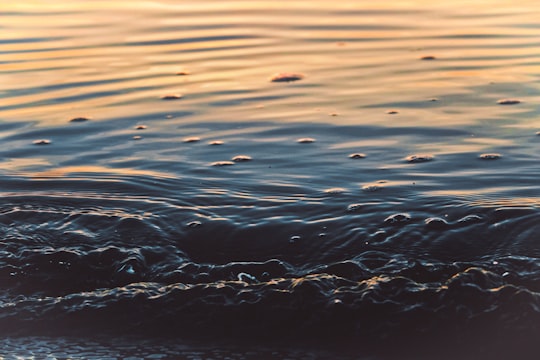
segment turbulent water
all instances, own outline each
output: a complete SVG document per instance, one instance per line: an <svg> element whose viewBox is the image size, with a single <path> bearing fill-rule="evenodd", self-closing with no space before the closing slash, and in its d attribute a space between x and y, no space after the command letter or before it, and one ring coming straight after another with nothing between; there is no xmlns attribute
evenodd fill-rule
<svg viewBox="0 0 540 360"><path fill-rule="evenodd" d="M262 1L24 1L0 3L0 331L3 357L96 358L373 358L538 358L540 327L540 7L537 2L457 1L446 4L430 1L290 1L281 3Z"/></svg>

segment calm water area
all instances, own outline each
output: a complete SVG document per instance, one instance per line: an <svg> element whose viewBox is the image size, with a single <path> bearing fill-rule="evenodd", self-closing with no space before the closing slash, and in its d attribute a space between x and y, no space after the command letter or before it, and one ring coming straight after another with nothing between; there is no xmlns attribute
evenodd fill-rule
<svg viewBox="0 0 540 360"><path fill-rule="evenodd" d="M540 2L491 0L287 1L82 0L0 1L0 346L0 359L320 359L537 359L540 355L540 109Z"/></svg>

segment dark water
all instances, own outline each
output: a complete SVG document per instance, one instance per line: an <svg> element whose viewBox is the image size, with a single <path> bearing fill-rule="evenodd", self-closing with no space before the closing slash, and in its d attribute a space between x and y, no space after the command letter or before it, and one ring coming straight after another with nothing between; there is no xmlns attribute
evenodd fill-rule
<svg viewBox="0 0 540 360"><path fill-rule="evenodd" d="M0 5L0 192L0 329L4 358L230 358L477 359L536 358L540 351L540 165L538 152L540 141L540 6L533 1L514 7L497 1L442 5L425 2L369 4L352 1L338 4L294 1L280 7L263 2L69 2L55 1L49 6L32 1ZM289 81L270 81L279 72L288 73Z"/></svg>

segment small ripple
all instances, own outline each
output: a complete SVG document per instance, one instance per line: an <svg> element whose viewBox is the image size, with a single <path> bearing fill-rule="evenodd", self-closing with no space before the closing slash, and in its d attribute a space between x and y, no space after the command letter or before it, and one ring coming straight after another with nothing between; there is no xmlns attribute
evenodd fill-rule
<svg viewBox="0 0 540 360"><path fill-rule="evenodd" d="M391 215L384 219L384 222L390 224L400 224L409 222L411 219L411 215L407 213L398 213Z"/></svg>
<svg viewBox="0 0 540 360"><path fill-rule="evenodd" d="M334 188L325 189L324 192L328 194L339 194L343 193L347 191L345 188L338 187L334 187Z"/></svg>
<svg viewBox="0 0 540 360"><path fill-rule="evenodd" d="M168 94L161 97L162 100L177 100L183 98L183 95L179 94Z"/></svg>
<svg viewBox="0 0 540 360"><path fill-rule="evenodd" d="M426 61L432 60L436 60L437 58L435 56L431 55L425 55L427 56L423 56L419 59L422 60L428 60Z"/></svg>
<svg viewBox="0 0 540 360"><path fill-rule="evenodd" d="M222 145L224 144L224 142L220 140L213 140L215 141L210 141L208 144L213 146Z"/></svg>
<svg viewBox="0 0 540 360"><path fill-rule="evenodd" d="M314 138L306 137L305 138L301 138L297 139L297 142L300 143L304 144L311 143L315 142L316 140Z"/></svg>
<svg viewBox="0 0 540 360"><path fill-rule="evenodd" d="M70 119L70 122L75 122L77 123L81 122L85 122L91 120L91 118L90 117L80 116L81 117L77 117Z"/></svg>
<svg viewBox="0 0 540 360"><path fill-rule="evenodd" d="M135 126L135 129L138 130L143 130L147 129L147 126L145 125L139 125Z"/></svg>
<svg viewBox="0 0 540 360"><path fill-rule="evenodd" d="M231 161L215 161L217 162L213 162L209 165L217 167L230 166L235 164L235 162Z"/></svg>
<svg viewBox="0 0 540 360"><path fill-rule="evenodd" d="M198 142L201 140L200 137L188 137L183 139L183 142L187 143L191 143Z"/></svg>
<svg viewBox="0 0 540 360"><path fill-rule="evenodd" d="M366 157L366 154L362 153L354 153L349 155L349 158L354 159L362 159Z"/></svg>
<svg viewBox="0 0 540 360"><path fill-rule="evenodd" d="M52 143L50 140L46 139L40 139L33 141L33 144L36 145L48 145Z"/></svg>
<svg viewBox="0 0 540 360"><path fill-rule="evenodd" d="M237 155L232 158L232 161L237 162L245 162L253 160L251 159L253 158L247 155Z"/></svg>
<svg viewBox="0 0 540 360"><path fill-rule="evenodd" d="M448 228L450 224L444 219L437 217L430 217L425 220L425 223L428 228L435 229L444 229Z"/></svg>

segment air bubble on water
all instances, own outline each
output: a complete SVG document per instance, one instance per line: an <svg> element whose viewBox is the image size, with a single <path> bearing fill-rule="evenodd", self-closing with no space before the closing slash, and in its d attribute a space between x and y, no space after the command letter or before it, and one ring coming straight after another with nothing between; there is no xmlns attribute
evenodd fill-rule
<svg viewBox="0 0 540 360"><path fill-rule="evenodd" d="M315 139L314 138L306 137L305 138L301 138L297 139L297 142L303 144L311 143L315 142Z"/></svg>
<svg viewBox="0 0 540 360"><path fill-rule="evenodd" d="M140 140L143 138L140 136L133 136L132 139L135 140Z"/></svg>
<svg viewBox="0 0 540 360"><path fill-rule="evenodd" d="M362 159L366 157L366 154L362 153L354 153L349 155L349 158L354 159Z"/></svg>
<svg viewBox="0 0 540 360"><path fill-rule="evenodd" d="M299 73L290 73L286 72L284 73L278 73L273 75L270 79L271 82L291 82L300 80L304 78L304 75Z"/></svg>
<svg viewBox="0 0 540 360"><path fill-rule="evenodd" d="M216 140L208 142L208 144L213 146L220 145L224 144L224 142L220 140Z"/></svg>
<svg viewBox="0 0 540 360"><path fill-rule="evenodd" d="M392 115L400 113L396 110L390 110L385 113Z"/></svg>
<svg viewBox="0 0 540 360"><path fill-rule="evenodd" d="M343 193L347 191L345 188L337 187L333 187L335 188L329 188L324 190L325 193L330 194L339 194Z"/></svg>
<svg viewBox="0 0 540 360"><path fill-rule="evenodd" d="M250 156L246 155L237 155L232 158L232 161L237 162L244 162L251 161L252 159Z"/></svg>
<svg viewBox="0 0 540 360"><path fill-rule="evenodd" d="M411 215L407 213L397 213L387 217L384 221L386 223L394 224L401 223L405 223L410 221L411 219Z"/></svg>
<svg viewBox="0 0 540 360"><path fill-rule="evenodd" d="M445 228L449 226L449 223L445 220L441 218L437 217L432 217L425 219L425 223L428 228L435 229L441 229Z"/></svg>
<svg viewBox="0 0 540 360"><path fill-rule="evenodd" d="M85 122L90 120L92 118L84 116L79 116L81 117L77 117L70 119L70 122L78 123L79 122Z"/></svg>
<svg viewBox="0 0 540 360"><path fill-rule="evenodd" d="M484 153L479 156L480 159L485 160L494 160L499 159L503 156L501 154L495 153Z"/></svg>
<svg viewBox="0 0 540 360"><path fill-rule="evenodd" d="M425 55L427 56L423 56L419 59L424 60L435 60L436 58L435 56L431 55Z"/></svg>
<svg viewBox="0 0 540 360"><path fill-rule="evenodd" d="M185 76L191 74L187 71L180 71L175 74L178 76Z"/></svg>
<svg viewBox="0 0 540 360"><path fill-rule="evenodd" d="M520 104L521 102L520 100L516 99L501 99L496 102L500 105L513 105Z"/></svg>
<svg viewBox="0 0 540 360"><path fill-rule="evenodd" d="M217 161L212 163L209 165L217 167L230 166L235 164L235 162L231 161Z"/></svg>
<svg viewBox="0 0 540 360"><path fill-rule="evenodd" d="M202 223L199 221L191 221L186 224L186 226L190 228L194 228L202 226Z"/></svg>
<svg viewBox="0 0 540 360"><path fill-rule="evenodd" d="M33 144L36 145L47 145L51 144L51 141L47 139L41 139L33 141Z"/></svg>
<svg viewBox="0 0 540 360"><path fill-rule="evenodd" d="M349 212L354 212L360 210L364 205L360 203L356 203L348 205L347 210Z"/></svg>
<svg viewBox="0 0 540 360"><path fill-rule="evenodd" d="M187 143L191 143L198 142L201 140L199 137L188 137L183 139L183 142Z"/></svg>
<svg viewBox="0 0 540 360"><path fill-rule="evenodd" d="M419 163L432 161L434 158L434 156L430 154L414 154L406 157L405 160L410 163Z"/></svg>
<svg viewBox="0 0 540 360"><path fill-rule="evenodd" d="M294 235L290 237L289 241L290 243L294 243L300 240L301 238L301 237L297 235Z"/></svg>
<svg viewBox="0 0 540 360"><path fill-rule="evenodd" d="M135 126L135 129L138 130L142 130L147 129L147 126L145 125L139 125Z"/></svg>
<svg viewBox="0 0 540 360"><path fill-rule="evenodd" d="M161 97L162 100L177 100L182 98L184 96L180 94L168 94Z"/></svg>

